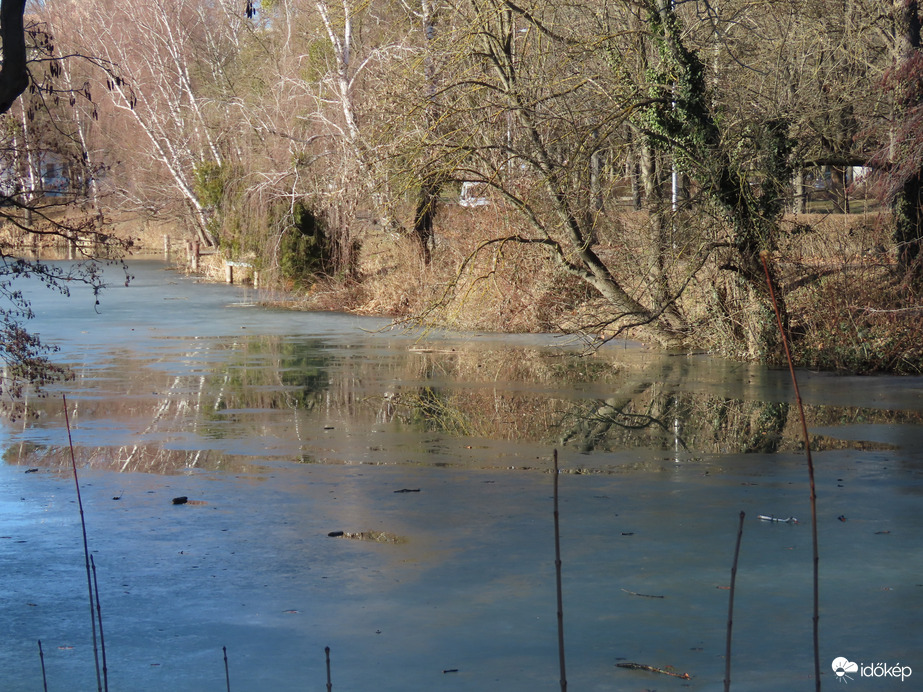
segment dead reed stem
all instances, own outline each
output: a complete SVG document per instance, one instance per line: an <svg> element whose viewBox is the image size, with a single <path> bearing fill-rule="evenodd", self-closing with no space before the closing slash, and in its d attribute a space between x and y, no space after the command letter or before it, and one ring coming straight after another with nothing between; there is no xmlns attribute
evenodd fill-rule
<svg viewBox="0 0 923 692"><path fill-rule="evenodd" d="M330 647L328 646L324 648L325 652L326 666L327 681L326 685L327 689L327 692L331 692L332 690L331 674L330 651Z"/></svg>
<svg viewBox="0 0 923 692"><path fill-rule="evenodd" d="M805 413L791 354L781 315L778 306L765 252L761 252L760 256L763 266L784 349L788 364L800 417L806 454L810 488L810 500L812 520L813 562L813 636L815 679L815 689L819 692L821 688L819 638L819 555L818 540L815 477Z"/></svg>
<svg viewBox="0 0 923 692"><path fill-rule="evenodd" d="M62 393L65 420L77 498L81 523L87 581L91 619L93 648L95 661L98 692L102 692L102 680L101 676L96 624L95 603L90 561L85 520L71 433L66 396Z"/></svg>
<svg viewBox="0 0 923 692"><path fill-rule="evenodd" d="M46 673L43 651L41 640L38 640L38 645L43 681L43 688L44 692L48 692Z"/></svg>
<svg viewBox="0 0 923 692"><path fill-rule="evenodd" d="M562 573L562 566L560 544L558 487L559 475L557 449L553 453L554 476L553 491L553 503L554 525L556 585L557 601L558 645L560 674L560 684L562 692L566 692L567 688L563 618Z"/></svg>
<svg viewBox="0 0 923 692"><path fill-rule="evenodd" d="M745 516L745 512L741 511L739 517L739 526L731 571L731 576L729 590L729 599L725 661L725 673L724 686L725 692L729 692L730 686L732 629L733 623L733 613L735 589L737 569Z"/></svg>
<svg viewBox="0 0 923 692"><path fill-rule="evenodd" d="M103 626L96 568L93 556L91 554L90 559L93 577L93 582L96 606L97 621L99 632L99 640L102 657L102 663L103 683L105 692L108 692L108 678L107 667L106 650L104 641Z"/></svg>
<svg viewBox="0 0 923 692"><path fill-rule="evenodd" d="M227 652L226 646L222 646L223 654L224 664L226 676L226 686L227 692L230 692L230 687L229 672Z"/></svg>

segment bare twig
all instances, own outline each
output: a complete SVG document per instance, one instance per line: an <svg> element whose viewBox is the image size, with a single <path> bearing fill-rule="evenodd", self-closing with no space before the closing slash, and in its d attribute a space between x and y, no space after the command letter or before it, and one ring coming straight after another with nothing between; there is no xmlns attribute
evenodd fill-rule
<svg viewBox="0 0 923 692"><path fill-rule="evenodd" d="M73 447L67 407L66 396L62 393L62 398L71 460L81 523L87 580L91 620L93 647L96 669L98 692L102 692L102 683L97 636L94 590L93 586L85 520L76 464Z"/></svg>
<svg viewBox="0 0 923 692"><path fill-rule="evenodd" d="M736 578L739 554L744 524L745 512L741 511L739 517L739 526L733 560L732 564L729 597L726 649L725 658L725 673L724 686L725 692L730 692L731 650L734 601Z"/></svg>
<svg viewBox="0 0 923 692"><path fill-rule="evenodd" d="M227 692L230 692L230 686L229 673L227 651L226 646L223 646L222 649L223 650L224 664L226 676L226 686Z"/></svg>
<svg viewBox="0 0 923 692"><path fill-rule="evenodd" d="M103 683L105 692L108 692L108 679L106 653L103 630L100 601L95 561L91 554L90 559L92 571L96 608L97 620L99 632L99 640L102 657L102 663Z"/></svg>
<svg viewBox="0 0 923 692"><path fill-rule="evenodd" d="M690 675L686 673L681 674L648 665L629 662L624 663L617 663L616 666L618 667L637 670L643 670L683 679L690 679Z"/></svg>
<svg viewBox="0 0 923 692"><path fill-rule="evenodd" d="M863 312L869 314L901 313L912 312L918 312L923 311L923 306L910 306L910 307L890 309L883 309L867 307L858 308Z"/></svg>
<svg viewBox="0 0 923 692"><path fill-rule="evenodd" d="M805 414L792 358L775 294L767 262L767 253L763 252L759 254L762 262L773 307L776 315L781 337L788 364L801 421L802 431L806 454L810 489L810 501L812 516L813 568L813 636L815 679L815 689L819 692L821 688L819 638L819 557L817 523L816 496L814 469Z"/></svg>
<svg viewBox="0 0 923 692"><path fill-rule="evenodd" d="M563 622L562 572L562 563L560 555L560 542L558 496L558 481L559 475L557 450L554 450L553 456L554 472L553 495L554 515L555 561L556 577L557 607L558 639L560 678L560 684L562 692L566 692L567 688L565 665L565 652Z"/></svg>
<svg viewBox="0 0 923 692"><path fill-rule="evenodd" d="M48 692L46 673L42 645L41 640L38 640L38 646L41 665L43 681L43 688L44 692Z"/></svg>
<svg viewBox="0 0 923 692"><path fill-rule="evenodd" d="M327 692L332 692L331 670L330 655L330 648L328 645L325 649L326 671L327 677L327 681L326 685L327 689Z"/></svg>
<svg viewBox="0 0 923 692"><path fill-rule="evenodd" d="M666 596L662 595L656 595L639 593L635 592L622 588L621 590L627 594L639 597L663 599Z"/></svg>

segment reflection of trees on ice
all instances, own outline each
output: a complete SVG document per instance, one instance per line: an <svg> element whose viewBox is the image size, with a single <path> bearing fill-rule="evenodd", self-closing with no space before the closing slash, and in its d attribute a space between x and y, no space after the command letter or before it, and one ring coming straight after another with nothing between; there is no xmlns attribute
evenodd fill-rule
<svg viewBox="0 0 923 692"><path fill-rule="evenodd" d="M397 410L396 405L396 395L394 391L388 390L382 396L382 402L376 416L376 423L380 424L389 423L393 421Z"/></svg>
<svg viewBox="0 0 923 692"><path fill-rule="evenodd" d="M172 407L174 411L173 420L180 421L191 417L193 424L192 429L194 433L198 433L199 424L206 381L205 375L199 375L194 403L181 393L189 390L185 385L188 378L178 374L163 395L147 428L140 433L141 437L158 432ZM120 470L125 471L130 468L141 447L135 443L127 454L128 446L123 446L119 448ZM204 454L208 452L198 449L186 453L185 468L195 468ZM229 376L225 373L222 384L218 391L213 404L213 411L217 411L223 399L224 390ZM204 350L200 348L183 355L186 360L194 360ZM160 453L150 460L151 464L161 459L156 459L168 451L160 446Z"/></svg>
<svg viewBox="0 0 923 692"><path fill-rule="evenodd" d="M801 448L800 427L790 423L788 403L767 399L764 384L755 370L752 382L733 397L703 394L696 386L696 369L666 358L639 363L568 357L556 350L535 348L488 348L474 344L441 349L389 349L385 355L353 349L333 349L322 340L263 337L232 342L208 338L154 359L118 354L79 370L70 399L77 462L114 470L172 474L194 469L244 468L255 459L276 458L338 463L367 459L394 463L393 449L368 443L370 429L414 438L429 432L445 438L471 438L564 447L584 452L635 449L668 450L676 461L698 454L794 452ZM69 465L59 399L30 400L35 416L27 419L24 430L15 433L18 445L6 456L8 463L63 468ZM834 406L808 406L807 413L813 427L853 420L869 423L921 423L921 415L912 411L887 411ZM843 449L872 444L814 436L812 449Z"/></svg>

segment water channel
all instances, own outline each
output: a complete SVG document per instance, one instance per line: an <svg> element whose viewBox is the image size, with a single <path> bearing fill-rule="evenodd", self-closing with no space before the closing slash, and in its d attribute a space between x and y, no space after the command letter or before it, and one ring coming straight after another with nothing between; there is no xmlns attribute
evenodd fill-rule
<svg viewBox="0 0 923 692"><path fill-rule="evenodd" d="M6 633L0 652L0 691L41 690L40 639L49 690L90 690L96 687L82 542L61 394L66 393L91 552L97 569L111 690L226 690L224 652L231 690L326 690L324 648L330 646L333 689L357 692L463 690L518 692L559 689L551 457L558 449L567 679L571 690L723 690L730 572L740 512L746 512L734 612L732 690L813 690L812 555L808 477L788 372L709 358L658 354L631 344L612 344L589 358L562 337L390 331L385 320L263 308L250 288L196 283L154 261L132 261L129 285L115 268L98 308L89 292L76 284L69 298L27 285L36 315L31 327L60 348L55 358L73 369L75 378L28 402L32 413L0 427L0 618ZM829 664L840 656L860 664L902 664L923 678L923 378L847 377L800 373L817 468L823 684L829 689L841 681ZM860 676L854 689L913 689L914 682ZM616 666L627 661L688 675L688 679ZM759 515L800 520L767 523Z"/></svg>

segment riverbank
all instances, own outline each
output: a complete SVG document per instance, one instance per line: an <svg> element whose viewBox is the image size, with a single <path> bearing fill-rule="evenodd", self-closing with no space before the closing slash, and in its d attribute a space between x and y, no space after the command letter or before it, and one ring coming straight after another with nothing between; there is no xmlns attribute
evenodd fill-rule
<svg viewBox="0 0 923 692"><path fill-rule="evenodd" d="M587 285L548 260L535 246L517 244L485 245L502 227L506 233L517 231L507 212L490 206L471 209L447 205L441 215L431 262L424 265L411 238L388 236L370 228L361 235L358 267L354 279L322 278L283 301L289 308L313 310L339 310L455 329L521 333L585 333L588 343L599 342L594 332L611 318L608 305L592 293ZM887 218L871 213L848 215L809 214L786 217L776 260L783 282L779 289L789 311L795 358L800 366L837 372L918 374L923 372L923 338L916 285L907 283L896 265ZM716 331L714 290L721 268L705 267L675 304L690 324L687 347L737 359L748 359L740 350L741 334ZM648 217L642 213L621 215L623 226L610 234L600 234L595 252L624 276L635 276L634 285L645 285L647 269L645 265ZM636 328L621 335L644 341L645 332ZM222 280L220 267L207 270L214 279ZM687 261L683 251L677 250L675 262Z"/></svg>
<svg viewBox="0 0 923 692"><path fill-rule="evenodd" d="M255 283L272 292L265 300L275 306L299 310L333 310L453 329L517 333L585 333L589 344L607 336L608 307L579 280L552 263L535 246L509 243L485 246L503 227L505 234L516 230L513 219L499 206L464 207L446 204L440 213L431 263L423 263L411 238L387 234L368 224L357 233L359 251L356 268L351 277L317 277L305 287L283 279L278 269L262 257L230 258L220 249L193 256L192 232L179 221L136 214L106 213L105 231L130 244L132 256L163 256L179 268L215 282ZM783 280L780 291L789 311L795 358L802 367L843 372L920 374L923 370L923 331L916 285L905 281L897 268L886 217L876 214L806 214L785 218L776 261ZM705 266L675 305L689 324L687 347L744 360L739 335L718 330L713 293L720 268ZM622 227L600 235L594 251L624 276L635 276L635 285L644 285L648 217L643 213L621 213ZM622 336L644 340L644 332L632 329ZM683 250L676 250L676 263L685 261Z"/></svg>

